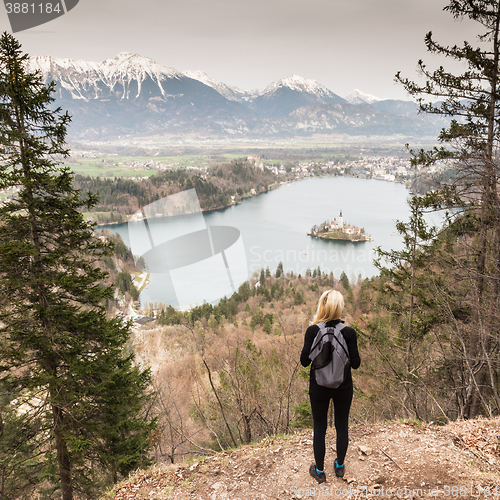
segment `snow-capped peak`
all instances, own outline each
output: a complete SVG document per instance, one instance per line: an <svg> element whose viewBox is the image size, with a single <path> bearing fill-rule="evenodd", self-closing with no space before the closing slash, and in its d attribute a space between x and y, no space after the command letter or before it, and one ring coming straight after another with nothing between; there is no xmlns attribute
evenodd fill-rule
<svg viewBox="0 0 500 500"><path fill-rule="evenodd" d="M69 71L87 72L86 73L98 71L99 63L80 60L57 58L50 56L33 56L28 59L27 68L30 71L40 71L43 77L46 78L50 75L53 76L57 76Z"/></svg>
<svg viewBox="0 0 500 500"><path fill-rule="evenodd" d="M366 103L371 104L378 101L383 100L379 98L370 94L364 93L357 89L356 89L351 92L345 97L346 101L352 104L361 104Z"/></svg>
<svg viewBox="0 0 500 500"><path fill-rule="evenodd" d="M49 74L53 77L59 77L67 71L79 73L96 73L96 76L106 79L113 78L119 75L128 74L135 77L146 74L157 77L165 76L171 78L179 78L185 76L175 69L166 67L158 63L152 59L138 54L127 52L121 52L117 56L98 62L68 59L61 59L50 56L31 56L27 66L31 70L40 70L45 78Z"/></svg>
<svg viewBox="0 0 500 500"><path fill-rule="evenodd" d="M304 78L298 75L293 74L291 75L272 83L263 90L262 94L272 92L281 87L287 87L296 91L306 92L311 94L328 95L332 94L332 92L320 83L314 80Z"/></svg>
<svg viewBox="0 0 500 500"><path fill-rule="evenodd" d="M130 75L139 76L145 74L158 77L165 76L172 78L178 78L184 76L175 69L163 66L152 59L135 53L126 52L122 52L113 58L104 60L100 65L108 78L115 74L121 74L126 73Z"/></svg>
<svg viewBox="0 0 500 500"><path fill-rule="evenodd" d="M172 68L166 67L149 58L130 52L121 52L116 56L98 63L79 60L60 59L49 56L35 56L30 58L28 65L29 70L39 70L45 80L53 79L59 82L59 92L67 91L75 99L101 98L108 92L116 96L121 92L121 97L126 99L138 97L141 93L143 82L148 78L157 84L160 94L166 96L163 81L170 79L179 79L184 78L183 74ZM131 90L130 81L135 81L137 85Z"/></svg>
<svg viewBox="0 0 500 500"><path fill-rule="evenodd" d="M199 70L195 71L188 70L184 72L184 75L192 79L199 81L204 84L214 89L226 98L230 100L238 101L245 98L245 97L250 94L246 91L242 90L235 86L230 86L223 83L211 77L204 72Z"/></svg>
<svg viewBox="0 0 500 500"><path fill-rule="evenodd" d="M223 83L211 77L204 72L199 70L195 71L188 70L184 72L184 75L192 79L199 81L204 84L214 89L223 95L228 94L233 94L232 89Z"/></svg>
<svg viewBox="0 0 500 500"><path fill-rule="evenodd" d="M184 72L184 74L188 77L192 79L194 79L211 86L220 84L220 82L219 82L208 75L204 72L200 70L195 71L189 70Z"/></svg>

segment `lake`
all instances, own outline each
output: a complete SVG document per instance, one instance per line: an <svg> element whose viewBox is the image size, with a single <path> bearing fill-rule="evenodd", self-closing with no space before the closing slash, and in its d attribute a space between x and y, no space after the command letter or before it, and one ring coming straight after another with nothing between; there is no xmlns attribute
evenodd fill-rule
<svg viewBox="0 0 500 500"><path fill-rule="evenodd" d="M410 192L401 184L376 180L345 177L314 177L287 184L278 189L243 200L241 204L193 216L186 215L177 218L176 224L187 234L200 230L200 218L208 226L236 228L241 238L227 241L227 246L234 243L232 252L228 249L219 261L208 261L168 271L152 273L150 286L141 295L142 304L160 302L182 308L186 308L202 301L213 302L234 290L254 272L267 267L273 272L281 260L286 272L304 275L308 269L320 268L327 273L333 272L337 279L343 271L350 278L369 278L379 273L373 264L377 245L386 250L402 248L402 240L395 228L396 220L407 220L409 213L406 201ZM364 229L374 240L369 242L356 242L324 240L307 236L312 226L327 220L338 219L341 210L343 214L344 223ZM167 241L173 226L164 218L149 219L150 229ZM131 246L130 237L131 226L126 224L102 226L121 235L126 245ZM177 297L171 292L177 289ZM224 282L218 283L219 275ZM199 244L194 243L197 252ZM197 286L198 292L192 295Z"/></svg>

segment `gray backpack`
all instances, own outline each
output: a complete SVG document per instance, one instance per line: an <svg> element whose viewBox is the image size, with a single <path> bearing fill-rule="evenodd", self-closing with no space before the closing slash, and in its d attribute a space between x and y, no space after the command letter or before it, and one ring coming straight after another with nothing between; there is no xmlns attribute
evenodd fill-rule
<svg viewBox="0 0 500 500"><path fill-rule="evenodd" d="M340 331L346 326L340 322L334 327L326 327L325 322L317 323L319 331L315 338L309 355L314 369L317 384L324 387L333 388L338 388L344 380L345 374L350 364L349 354L346 342Z"/></svg>

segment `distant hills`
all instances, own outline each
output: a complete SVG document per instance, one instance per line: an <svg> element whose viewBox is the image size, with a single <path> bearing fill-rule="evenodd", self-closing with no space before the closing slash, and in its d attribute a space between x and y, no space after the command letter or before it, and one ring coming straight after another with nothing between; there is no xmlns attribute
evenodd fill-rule
<svg viewBox="0 0 500 500"><path fill-rule="evenodd" d="M315 134L386 135L400 134L411 136L436 135L443 126L443 120L434 116L418 115L416 105L410 101L382 100L356 90L344 99L316 81L293 75L274 82L260 90L246 91L222 83L201 72L182 72L163 66L145 56L125 52L99 63L41 56L31 57L28 68L41 71L46 82L53 81L57 83L57 104L68 110L73 117L69 138L92 139L129 135L176 134L195 133L200 136L267 137L289 137Z"/></svg>

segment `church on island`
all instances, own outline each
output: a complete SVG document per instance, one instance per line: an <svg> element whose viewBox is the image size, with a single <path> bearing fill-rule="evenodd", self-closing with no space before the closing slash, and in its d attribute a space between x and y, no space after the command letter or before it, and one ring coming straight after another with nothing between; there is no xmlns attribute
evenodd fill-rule
<svg viewBox="0 0 500 500"><path fill-rule="evenodd" d="M344 223L344 218L341 210L337 221L335 217L331 223L326 221L318 226L314 225L309 234L307 235L329 239L337 239L355 241L371 241L370 237L366 236L364 228L355 227Z"/></svg>
<svg viewBox="0 0 500 500"><path fill-rule="evenodd" d="M330 225L325 225L324 229L327 231L332 231L339 230L346 234L359 235L361 234L361 229L357 227L352 227L349 225L344 225L343 215L341 210L339 215L338 224L335 218L334 218Z"/></svg>

